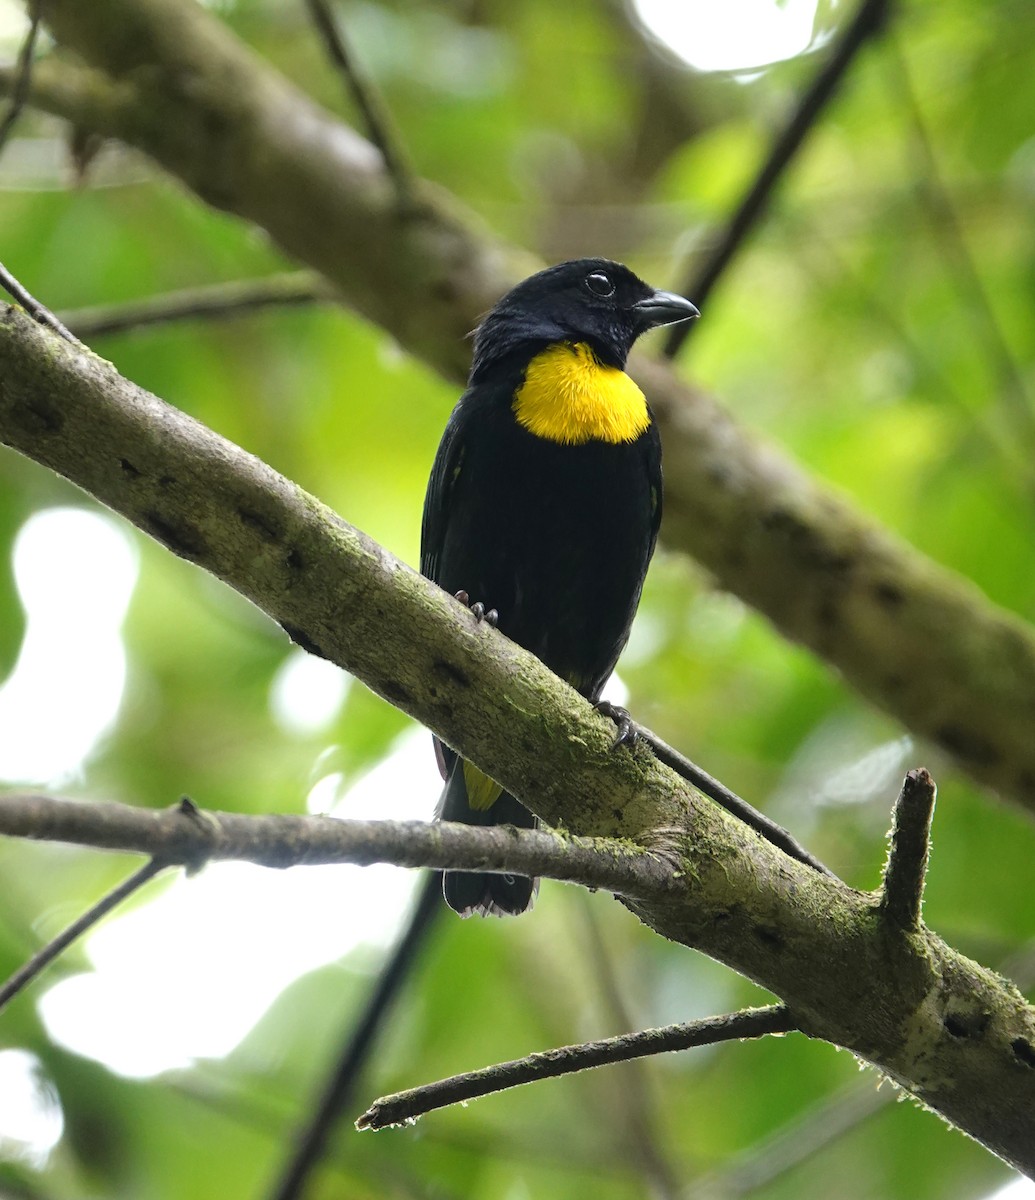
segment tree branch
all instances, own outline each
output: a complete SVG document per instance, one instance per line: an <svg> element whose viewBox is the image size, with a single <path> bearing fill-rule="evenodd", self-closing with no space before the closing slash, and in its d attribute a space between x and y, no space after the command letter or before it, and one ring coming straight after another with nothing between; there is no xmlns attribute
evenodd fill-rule
<svg viewBox="0 0 1035 1200"><path fill-rule="evenodd" d="M895 806L890 848L883 879L881 910L892 927L904 932L913 932L920 928L922 899L929 852L929 835L936 797L936 787L927 770L920 769L908 772Z"/></svg>
<svg viewBox="0 0 1035 1200"><path fill-rule="evenodd" d="M874 1087L872 1079L859 1077L849 1085L795 1116L721 1167L694 1181L685 1191L684 1200L713 1200L717 1196L732 1200L755 1194L814 1155L851 1133L872 1116L901 1100L901 1094L893 1087ZM996 969L1013 980L1025 993L1035 986L1035 957L1031 943L997 964Z"/></svg>
<svg viewBox="0 0 1035 1200"><path fill-rule="evenodd" d="M636 722L630 722L630 729L641 739L650 746L659 760L707 796L791 857L822 873L833 876L833 872L806 849L799 844L792 834L766 815L753 807L723 784L651 731Z"/></svg>
<svg viewBox="0 0 1035 1200"><path fill-rule="evenodd" d="M0 263L0 287L19 303L36 322L52 330L67 341L75 345L77 340L55 315L41 303Z"/></svg>
<svg viewBox="0 0 1035 1200"><path fill-rule="evenodd" d="M370 139L379 149L387 171L394 182L400 207L407 207L413 203L412 176L389 112L374 89L361 71L341 29L325 0L305 0L314 24L326 48L330 60L338 70L353 101L360 113Z"/></svg>
<svg viewBox="0 0 1035 1200"><path fill-rule="evenodd" d="M1019 1169L1035 1171L1035 1013L1005 980L969 961L924 927L907 936L888 936L876 896L862 893L787 856L665 767L644 745L612 751L613 724L539 662L269 467L118 375L110 365L63 342L15 309L0 310L0 439L68 477L166 545L246 595L309 650L332 660L429 728L546 820L585 837L621 837L609 865L583 847L618 890L638 891L631 869L652 898L625 902L650 927L671 940L698 948L767 987L792 1009L803 1031L854 1051ZM495 844L471 841L472 830L435 826L367 826L289 817L256 820L227 814L212 821L99 806L25 802L1 807L9 832L41 837L88 822L100 845L151 850L158 829L163 857L228 850L232 836L248 837L270 865L328 860L355 833L351 861L374 860L396 836L399 862L538 871L541 858L520 858L522 846L555 853L568 878L578 878L566 838L547 834L535 844L505 828L479 831L502 838Z"/></svg>
<svg viewBox="0 0 1035 1200"><path fill-rule="evenodd" d="M179 290L135 301L77 309L60 314L60 320L82 340L131 331L155 325L191 319L230 318L267 308L297 306L332 300L334 291L323 278L311 272L292 271L253 280L244 280Z"/></svg>
<svg viewBox="0 0 1035 1200"><path fill-rule="evenodd" d="M27 101L31 79L33 62L40 23L40 0L29 0L28 8L30 25L22 45L13 74L14 81L11 90L10 100L7 111L0 121L0 150L1 152Z"/></svg>
<svg viewBox="0 0 1035 1200"><path fill-rule="evenodd" d="M41 62L34 73L32 97L41 107L144 150L211 204L262 226L282 251L322 272L355 310L390 331L404 347L451 378L463 378L470 362L466 333L507 286L539 265L531 256L492 238L458 202L425 183L415 183L416 206L401 214L377 149L330 118L243 45L204 7L179 0L110 0L101 7L72 0L45 0L43 17L58 40L92 65L91 69ZM809 477L787 458L742 430L711 399L681 383L668 368L636 358L632 366L661 424L666 456L666 514L662 536L668 545L691 553L728 589L761 611L787 636L823 657L866 697L953 756L973 777L1035 811L1035 741L1030 735L1035 684L1035 634L1021 619L991 604L974 586L908 547ZM950 680L932 705L927 679Z"/></svg>
<svg viewBox="0 0 1035 1200"><path fill-rule="evenodd" d="M781 1004L684 1023L551 1050L451 1077L376 1100L355 1122L359 1130L376 1130L412 1122L430 1111L540 1080L656 1054L680 1051L705 1045L789 1032L798 1028L788 1009Z"/></svg>
<svg viewBox="0 0 1035 1200"><path fill-rule="evenodd" d="M116 804L73 802L39 794L12 793L0 795L0 831L2 835L55 841L148 854L167 864L179 863L195 869L209 861L241 860L272 868L348 863L364 866L382 862L407 867L425 867L539 875L643 899L684 894L687 882L659 856L627 842L606 838L579 838L547 831L516 830L509 826L477 827L451 823L340 820L328 817L279 815L256 816L200 810L188 799L165 811Z"/></svg>

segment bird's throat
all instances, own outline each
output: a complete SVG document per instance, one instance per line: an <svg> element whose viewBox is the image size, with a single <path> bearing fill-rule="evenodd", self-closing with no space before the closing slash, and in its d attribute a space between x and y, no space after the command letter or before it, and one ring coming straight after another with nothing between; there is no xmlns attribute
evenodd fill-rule
<svg viewBox="0 0 1035 1200"><path fill-rule="evenodd" d="M594 440L615 444L634 442L650 426L650 415L643 392L624 371L601 363L586 343L558 343L541 352L529 363L523 382L514 395L513 410L518 423L535 436L563 444L581 444Z"/></svg>

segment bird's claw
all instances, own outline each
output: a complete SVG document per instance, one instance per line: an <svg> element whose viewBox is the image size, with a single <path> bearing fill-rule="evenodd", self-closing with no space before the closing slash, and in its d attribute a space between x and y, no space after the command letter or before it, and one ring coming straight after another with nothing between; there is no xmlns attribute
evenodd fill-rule
<svg viewBox="0 0 1035 1200"><path fill-rule="evenodd" d="M633 746L640 736L640 732L627 709L607 701L597 701L594 706L602 715L612 720L618 729L611 748L615 749L622 745Z"/></svg>
<svg viewBox="0 0 1035 1200"><path fill-rule="evenodd" d="M498 611L494 609L486 609L485 605L479 601L471 603L469 593L462 589L454 594L454 598L470 609L477 623L485 622L495 628L498 623Z"/></svg>

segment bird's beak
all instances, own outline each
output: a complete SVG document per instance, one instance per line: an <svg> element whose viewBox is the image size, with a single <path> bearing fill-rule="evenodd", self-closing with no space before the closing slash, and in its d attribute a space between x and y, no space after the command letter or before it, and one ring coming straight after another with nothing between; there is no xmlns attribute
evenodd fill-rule
<svg viewBox="0 0 1035 1200"><path fill-rule="evenodd" d="M700 313L696 306L688 300L674 293L660 290L633 305L633 309L642 322L644 328L664 326L699 317Z"/></svg>

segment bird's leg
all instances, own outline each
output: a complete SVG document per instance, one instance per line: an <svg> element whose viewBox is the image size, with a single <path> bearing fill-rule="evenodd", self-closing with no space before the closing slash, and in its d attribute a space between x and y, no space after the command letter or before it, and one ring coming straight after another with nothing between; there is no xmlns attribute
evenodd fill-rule
<svg viewBox="0 0 1035 1200"><path fill-rule="evenodd" d="M454 598L470 609L477 622L484 621L492 627L496 627L498 622L498 611L494 609L486 609L485 604L479 601L471 603L468 592L461 590L454 593Z"/></svg>
<svg viewBox="0 0 1035 1200"><path fill-rule="evenodd" d="M617 733L612 746L612 750L623 744L631 746L640 738L640 732L627 709L604 700L594 702L595 709L604 716L612 720L617 727Z"/></svg>

